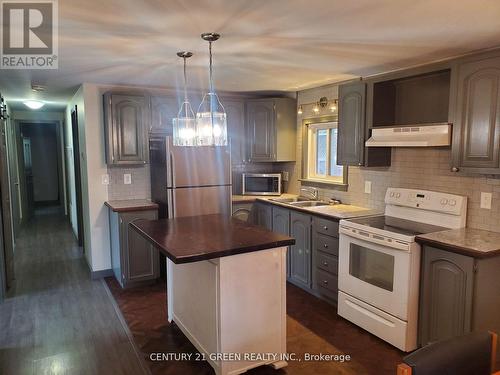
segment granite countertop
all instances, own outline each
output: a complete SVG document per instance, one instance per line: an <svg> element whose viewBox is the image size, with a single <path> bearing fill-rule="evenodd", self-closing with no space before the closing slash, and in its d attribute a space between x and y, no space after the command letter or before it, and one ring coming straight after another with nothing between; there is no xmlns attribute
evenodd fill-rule
<svg viewBox="0 0 500 375"><path fill-rule="evenodd" d="M287 198L294 199L298 197L298 195L285 193L278 196L256 195L232 195L232 200L233 204L238 203L252 203L256 201L258 199L265 199L280 198L280 199L284 198L289 199Z"/></svg>
<svg viewBox="0 0 500 375"><path fill-rule="evenodd" d="M130 224L132 228L153 244L172 261L177 264L195 262L267 249L293 245L296 240L287 236L272 232L264 228L218 214L155 220L137 220Z"/></svg>
<svg viewBox="0 0 500 375"><path fill-rule="evenodd" d="M107 206L113 211L118 212L124 212L141 211L158 209L158 205L146 199L132 199L128 200L114 200L106 201L105 204Z"/></svg>
<svg viewBox="0 0 500 375"><path fill-rule="evenodd" d="M416 241L422 244L431 245L450 251L477 258L483 258L495 256L500 256L500 233L477 229L467 228L455 229L420 235L416 236Z"/></svg>
<svg viewBox="0 0 500 375"><path fill-rule="evenodd" d="M257 201L275 205L323 217L330 219L339 219L337 220L359 217L365 216L380 215L384 213L381 211L353 205L342 204L338 205L332 205L312 207L299 207L290 205L286 203L275 201L272 199L294 199L298 197L298 195L292 194L283 194L280 196L254 196L232 195L232 203L251 203Z"/></svg>

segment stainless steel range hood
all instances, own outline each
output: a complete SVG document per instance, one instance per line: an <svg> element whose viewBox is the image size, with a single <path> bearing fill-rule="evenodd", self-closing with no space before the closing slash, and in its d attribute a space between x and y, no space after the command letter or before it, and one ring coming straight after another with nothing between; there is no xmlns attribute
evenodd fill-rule
<svg viewBox="0 0 500 375"><path fill-rule="evenodd" d="M368 147L422 147L449 146L451 143L451 124L445 123L433 123L431 124L420 124L401 127L379 128L372 129L372 136L364 143Z"/></svg>

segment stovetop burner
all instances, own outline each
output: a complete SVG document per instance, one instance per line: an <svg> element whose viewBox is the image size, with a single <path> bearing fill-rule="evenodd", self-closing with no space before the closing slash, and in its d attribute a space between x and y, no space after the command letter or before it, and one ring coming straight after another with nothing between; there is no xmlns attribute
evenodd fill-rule
<svg viewBox="0 0 500 375"><path fill-rule="evenodd" d="M374 228L408 236L415 236L421 234L436 232L446 230L447 228L403 219L382 215L378 216L366 217L346 220L348 221Z"/></svg>

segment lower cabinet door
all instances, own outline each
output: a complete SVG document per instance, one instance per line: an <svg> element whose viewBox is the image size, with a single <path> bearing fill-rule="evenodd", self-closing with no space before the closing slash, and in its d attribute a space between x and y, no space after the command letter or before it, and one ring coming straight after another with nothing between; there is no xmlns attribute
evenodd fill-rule
<svg viewBox="0 0 500 375"><path fill-rule="evenodd" d="M286 235L290 235L290 210L280 207L272 206L272 227L273 231L282 234ZM286 266L287 270L287 278L290 278L290 246L287 249L287 262Z"/></svg>
<svg viewBox="0 0 500 375"><path fill-rule="evenodd" d="M290 280L306 288L311 288L311 216L292 211L290 214L290 234L296 241L295 245L290 247Z"/></svg>
<svg viewBox="0 0 500 375"><path fill-rule="evenodd" d="M425 247L422 272L419 335L419 341L422 346L431 342L462 335L471 331L472 300L474 269L474 258L430 247Z"/></svg>
<svg viewBox="0 0 500 375"><path fill-rule="evenodd" d="M122 237L121 246L121 252L123 268L122 270L124 281L124 286L130 286L134 283L144 281L157 279L159 275L159 257L158 250L147 241L128 225L136 220L147 219L156 219L156 211L142 211L140 212L133 212L121 214L120 221Z"/></svg>

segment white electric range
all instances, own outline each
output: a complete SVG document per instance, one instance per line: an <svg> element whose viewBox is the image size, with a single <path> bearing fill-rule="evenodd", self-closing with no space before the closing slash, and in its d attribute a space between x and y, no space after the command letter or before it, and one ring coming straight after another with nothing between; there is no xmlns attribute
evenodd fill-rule
<svg viewBox="0 0 500 375"><path fill-rule="evenodd" d="M416 350L417 342L418 307L421 247L415 240L415 235L465 227L467 204L467 197L444 193L412 189L388 188L385 198L385 215L350 219L340 221L338 314L404 351Z"/></svg>

